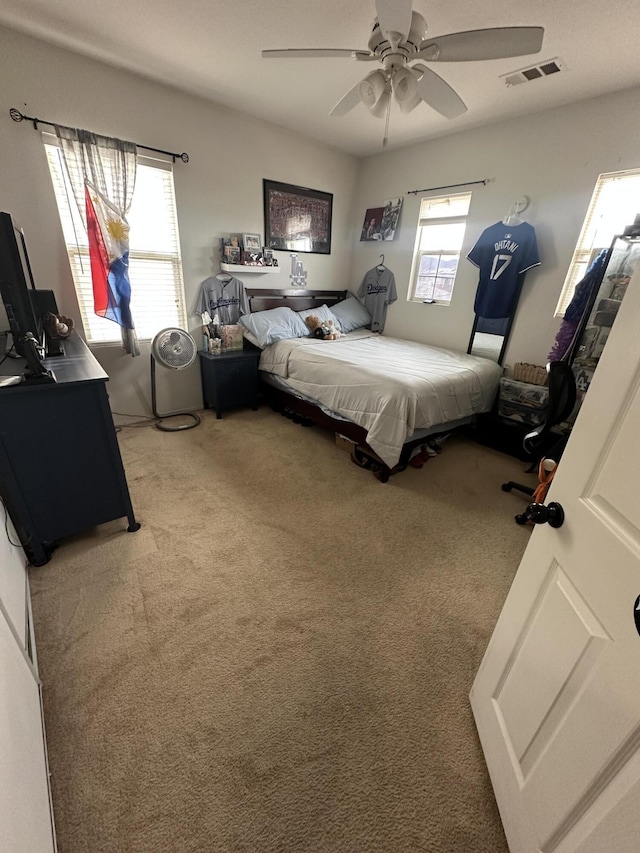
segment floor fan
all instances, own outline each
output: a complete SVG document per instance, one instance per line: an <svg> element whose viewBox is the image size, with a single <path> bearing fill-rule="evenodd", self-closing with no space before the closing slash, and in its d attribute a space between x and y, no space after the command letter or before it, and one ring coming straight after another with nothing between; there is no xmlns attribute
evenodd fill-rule
<svg viewBox="0 0 640 853"><path fill-rule="evenodd" d="M157 333L152 342L150 363L152 407L153 414L157 421L156 425L158 429L165 431L179 431L193 428L200 424L201 420L198 414L185 411L175 412L163 415L158 414L156 400L156 383L155 368L156 362L164 367L175 370L181 370L190 366L196 360L197 350L195 341L189 333L177 328L166 328ZM194 422L173 426L162 423L164 419L177 416L183 416L191 418Z"/></svg>

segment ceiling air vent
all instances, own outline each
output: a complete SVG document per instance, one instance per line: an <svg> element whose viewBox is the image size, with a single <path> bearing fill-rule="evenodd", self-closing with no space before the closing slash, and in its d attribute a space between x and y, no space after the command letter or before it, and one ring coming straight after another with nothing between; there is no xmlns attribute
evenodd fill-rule
<svg viewBox="0 0 640 853"><path fill-rule="evenodd" d="M567 69L561 59L556 58L506 74L501 76L507 87L513 86L528 82L555 74Z"/></svg>

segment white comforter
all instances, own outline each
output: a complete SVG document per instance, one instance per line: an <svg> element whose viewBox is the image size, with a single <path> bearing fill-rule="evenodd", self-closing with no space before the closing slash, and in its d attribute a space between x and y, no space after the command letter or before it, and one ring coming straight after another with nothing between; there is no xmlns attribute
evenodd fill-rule
<svg viewBox="0 0 640 853"><path fill-rule="evenodd" d="M486 359L416 343L383 336L362 330L351 333L335 341L301 338L281 341L264 348L260 361L260 369L279 376L293 389L315 400L366 429L368 444L390 468L398 462L403 444L416 429L431 427L491 410L502 371L499 365Z"/></svg>

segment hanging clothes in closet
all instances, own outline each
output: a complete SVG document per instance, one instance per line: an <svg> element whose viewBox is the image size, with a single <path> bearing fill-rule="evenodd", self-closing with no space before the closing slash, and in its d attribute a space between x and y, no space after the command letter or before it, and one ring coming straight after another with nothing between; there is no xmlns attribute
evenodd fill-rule
<svg viewBox="0 0 640 853"><path fill-rule="evenodd" d="M243 284L240 280L225 273L219 273L202 281L199 313L208 312L212 319L217 313L220 324L227 325L237 324L240 316L250 312L249 303Z"/></svg>
<svg viewBox="0 0 640 853"><path fill-rule="evenodd" d="M394 274L382 262L366 273L356 295L364 302L364 306L372 317L371 330L377 332L382 332L384 328L386 317L387 306L396 301L397 297Z"/></svg>
<svg viewBox="0 0 640 853"><path fill-rule="evenodd" d="M572 300L565 311L564 318L555 340L554 345L547 358L548 361L565 360L571 360L572 352L582 320L589 305L589 301L595 287L600 284L606 264L608 249L603 249L589 267L584 277L576 286Z"/></svg>

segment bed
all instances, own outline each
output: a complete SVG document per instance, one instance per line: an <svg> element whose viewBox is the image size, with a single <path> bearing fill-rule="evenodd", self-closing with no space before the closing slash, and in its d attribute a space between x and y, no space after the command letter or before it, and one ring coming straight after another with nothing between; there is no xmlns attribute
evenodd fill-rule
<svg viewBox="0 0 640 853"><path fill-rule="evenodd" d="M360 327L335 341L323 341L308 337L293 337L263 346L259 366L262 391L274 407L293 416L317 423L352 442L352 460L370 469L383 483L390 475L406 468L413 450L428 437L444 433L471 422L475 415L491 410L502 371L499 365L486 359L381 335ZM345 291L269 290L247 290L252 313L279 307L290 308L296 312L325 305L330 309L349 295Z"/></svg>

